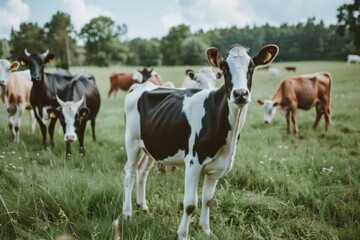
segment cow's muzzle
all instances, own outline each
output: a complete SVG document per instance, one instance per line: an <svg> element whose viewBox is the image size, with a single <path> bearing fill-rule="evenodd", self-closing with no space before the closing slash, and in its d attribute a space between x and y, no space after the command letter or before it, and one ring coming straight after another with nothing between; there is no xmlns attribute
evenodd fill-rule
<svg viewBox="0 0 360 240"><path fill-rule="evenodd" d="M233 96L235 104L246 104L250 102L250 95L248 90L246 89L235 89L233 92Z"/></svg>
<svg viewBox="0 0 360 240"><path fill-rule="evenodd" d="M65 137L65 141L71 143L75 141L76 141L76 136L74 135L66 135Z"/></svg>

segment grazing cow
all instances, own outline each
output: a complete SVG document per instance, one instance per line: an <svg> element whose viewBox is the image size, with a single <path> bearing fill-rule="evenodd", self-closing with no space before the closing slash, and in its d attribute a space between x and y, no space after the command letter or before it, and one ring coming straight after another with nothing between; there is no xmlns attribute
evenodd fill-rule
<svg viewBox="0 0 360 240"><path fill-rule="evenodd" d="M49 49L43 53L37 53L31 54L25 49L24 51L25 55L18 58L19 62L23 65L27 66L30 70L31 80L33 84L30 95L30 102L33 108L35 113L35 117L40 127L42 135L42 141L43 147L47 148L47 132L46 121L49 117L46 110L51 107L55 108L59 106L59 105L56 99L56 95L62 97L65 86L69 83L61 74L52 74L44 72L45 65L51 62L55 56L53 53L49 53ZM56 123L56 118L51 118L48 130L50 138L50 146L54 146L53 136L54 132L54 128Z"/></svg>
<svg viewBox="0 0 360 240"><path fill-rule="evenodd" d="M292 66L288 66L284 68L286 69L284 70L289 71L294 71L295 72L296 71L296 67Z"/></svg>
<svg viewBox="0 0 360 240"><path fill-rule="evenodd" d="M30 74L28 70L24 71L12 72L17 70L20 65L19 61L13 61L11 64L8 60L2 59L0 61L0 83L2 91L3 91L2 100L4 103L8 118L8 122L10 130L14 138L14 142L18 143L20 140L19 134L23 115L25 110L28 110L30 115L31 127L33 134L35 131L35 124L36 124L33 110L30 103L30 93L32 85Z"/></svg>
<svg viewBox="0 0 360 240"><path fill-rule="evenodd" d="M193 70L189 69L185 72L186 76L183 81L182 88L191 88L210 89L214 89L216 85L216 80L221 78L222 75L220 71L216 73L209 67L204 67L200 69L195 73L194 74Z"/></svg>
<svg viewBox="0 0 360 240"><path fill-rule="evenodd" d="M272 76L276 76L280 75L280 70L277 68L273 67L269 67L267 70L269 75Z"/></svg>
<svg viewBox="0 0 360 240"><path fill-rule="evenodd" d="M360 56L358 55L348 55L347 58L347 64L349 64L353 62L356 63L360 63Z"/></svg>
<svg viewBox="0 0 360 240"><path fill-rule="evenodd" d="M307 74L292 77L282 80L271 100L256 100L259 104L263 105L264 119L265 123L270 123L275 115L277 107L285 113L287 124L287 132L290 133L290 113L294 129L294 133L297 137L299 132L297 124L297 109L308 110L314 106L316 107L316 117L313 126L314 130L316 128L322 115L324 114L326 124L325 125L326 130L330 130L330 100L331 76L328 72L319 72L315 73Z"/></svg>
<svg viewBox="0 0 360 240"><path fill-rule="evenodd" d="M85 155L85 150L83 145L84 139L84 135L87 121L90 120L92 129L92 136L94 141L96 140L95 131L95 120L100 108L100 94L96 84L94 76L84 71L73 76L73 78L64 90L63 100L58 97L56 98L60 106L58 109L48 109L49 116L54 113L61 123L64 131L64 140L66 143L66 157L71 158L71 143L79 139L79 151L80 155Z"/></svg>
<svg viewBox="0 0 360 240"><path fill-rule="evenodd" d="M143 70L137 70L132 73L113 73L110 77L110 88L108 92L108 96L109 98L113 92L115 97L116 92L120 89L124 91L128 91L131 86L136 83L142 83L143 81L148 79L151 75L152 69L143 68Z"/></svg>
<svg viewBox="0 0 360 240"><path fill-rule="evenodd" d="M178 239L188 239L190 218L197 205L197 188L200 175L204 174L205 178L202 194L202 204L200 220L200 224L206 234L210 236L209 215L209 207L218 179L224 176L230 169L232 165L241 130L244 124L248 105L251 101L252 76L255 68L272 62L278 52L278 47L274 45L266 45L254 58L248 57L247 48L240 45L233 45L228 50L225 58L222 57L220 51L215 48L209 48L206 52L210 65L220 69L224 76L225 84L218 89L209 90L193 89L173 89L156 86L148 82L134 86L125 99L125 114L126 118L125 141L127 156L127 161L125 166L123 216L126 219L131 217L132 211L131 197L135 174L137 175L137 203L143 211L148 211L145 195L145 189L148 173L155 160L167 165L185 165L185 190L183 206L183 216L178 229ZM141 149L151 157L147 164L138 165L138 159Z"/></svg>

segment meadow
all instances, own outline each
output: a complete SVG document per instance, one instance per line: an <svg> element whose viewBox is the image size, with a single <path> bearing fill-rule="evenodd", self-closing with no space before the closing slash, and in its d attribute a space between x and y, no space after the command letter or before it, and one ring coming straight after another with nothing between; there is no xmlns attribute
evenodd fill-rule
<svg viewBox="0 0 360 240"><path fill-rule="evenodd" d="M255 72L253 79L252 98L244 128L242 132L233 168L218 184L211 207L210 222L213 234L210 238L206 237L198 226L200 208L195 209L190 226L190 239L358 239L360 235L360 65L348 65L344 62L301 62L273 63L281 70L281 76L271 77L264 70ZM175 239L182 212L184 169L162 175L155 167L150 172L147 189L147 199L150 212L145 214L138 210L135 204L135 190L133 194L134 213L131 221L121 221L123 194L123 169L126 159L124 144L124 119L123 104L126 93L119 91L115 97L108 98L109 77L112 72L131 71L136 67L112 66L108 68L88 67L70 68L72 74L83 70L94 74L102 97L101 108L96 123L97 142L92 141L88 123L85 139L86 157L79 156L77 142L72 144L73 155L71 160L65 160L65 144L57 122L55 137L55 148L43 150L38 125L35 134L31 134L28 114L25 113L20 135L21 141L18 145L12 142L3 109L0 113L0 239L53 239L64 234L73 239L113 239L113 220L120 216L120 239ZM323 117L316 131L311 128L315 115L315 109L299 112L298 119L300 135L296 142L294 135L286 133L286 124L284 116L278 112L271 125L264 124L261 107L256 103L256 99L271 98L281 79L287 76L315 71L329 71L333 78L331 93L332 127L331 132L325 132ZM179 87L188 66L174 67L154 67L165 81L171 80ZM297 66L297 72L284 72L284 66ZM223 79L217 84L222 85Z"/></svg>

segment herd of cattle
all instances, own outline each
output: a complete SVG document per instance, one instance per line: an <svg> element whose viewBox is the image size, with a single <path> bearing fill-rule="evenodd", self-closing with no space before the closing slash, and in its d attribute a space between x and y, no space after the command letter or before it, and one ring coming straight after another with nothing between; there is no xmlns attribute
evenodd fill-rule
<svg viewBox="0 0 360 240"><path fill-rule="evenodd" d="M129 73L113 73L110 77L109 97L119 90L128 92L125 99L125 140L127 159L125 167L123 217L128 219L132 213L131 195L136 175L137 203L143 211L148 211L145 194L146 182L149 171L155 161L171 166L185 165L185 188L182 219L178 229L178 239L188 239L190 217L197 205L198 197L197 192L199 177L204 174L204 180L200 224L206 235L210 235L209 214L210 202L214 193L218 179L225 175L231 168L242 128L245 122L248 105L251 101L252 76L255 69L268 67L278 54L278 47L274 45L265 45L256 56L250 57L246 48L240 45L233 45L228 49L225 58L217 48L209 48L205 53L212 68L204 67L197 71L187 70L181 88L176 88L172 82L164 82L159 74L151 68L146 68ZM19 135L22 117L26 109L30 113L32 133L37 120L41 131L43 147L48 147L47 131L49 135L49 145L54 146L54 129L57 119L62 124L66 145L66 156L71 157L71 143L78 140L80 154L85 155L84 136L87 120L91 123L93 141L95 138L95 121L101 105L101 100L94 76L86 72L81 72L74 75L64 69L58 69L51 74L44 71L45 65L53 60L54 54L48 52L30 54L25 48L24 55L11 63L5 59L0 60L0 72L1 98L4 103L9 126L15 142L19 142ZM288 133L290 133L290 117L293 124L293 132L297 137L299 133L297 125L297 109L309 109L315 106L316 116L313 128L317 127L320 119L324 114L326 131L330 129L330 99L331 75L326 72L319 72L290 77L282 80L271 100L256 100L263 106L265 123L270 123L277 109L285 113ZM225 83L217 89L216 80L223 77ZM28 70L16 71L20 65L25 66ZM288 71L296 71L292 66Z"/></svg>

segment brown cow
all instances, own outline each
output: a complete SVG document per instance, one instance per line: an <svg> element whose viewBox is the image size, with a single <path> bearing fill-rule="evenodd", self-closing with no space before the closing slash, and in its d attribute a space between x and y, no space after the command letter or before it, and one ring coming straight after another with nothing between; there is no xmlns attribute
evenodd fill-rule
<svg viewBox="0 0 360 240"><path fill-rule="evenodd" d="M294 127L294 133L297 137L299 132L297 124L297 109L308 110L314 106L316 107L316 117L313 126L314 130L316 128L322 115L324 114L325 120L325 128L327 132L330 128L330 100L331 76L328 72L318 72L316 73L306 74L287 78L282 81L271 100L256 100L259 104L263 105L265 123L270 123L276 112L276 107L285 113L287 124L287 132L290 133L290 114L291 112L291 117Z"/></svg>
<svg viewBox="0 0 360 240"><path fill-rule="evenodd" d="M18 143L20 140L19 135L23 114L25 109L29 110L32 132L34 133L36 123L34 113L30 103L30 94L32 83L30 74L30 70L15 72L11 72L17 69L20 65L19 61L14 61L10 64L9 60L1 59L0 62L0 84L3 92L2 95L2 99L4 103L8 118L8 124L14 138L14 142Z"/></svg>
<svg viewBox="0 0 360 240"><path fill-rule="evenodd" d="M151 73L152 69L148 70L149 69L145 68L142 70L137 70L131 73L113 73L110 77L110 88L108 93L108 97L110 97L112 93L116 94L116 92L120 89L124 91L128 91L131 86L136 83L142 83L144 79L147 80L151 75Z"/></svg>

